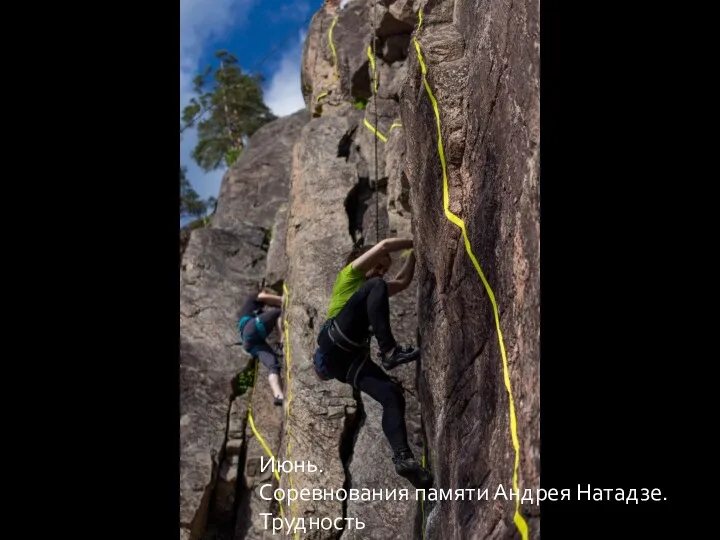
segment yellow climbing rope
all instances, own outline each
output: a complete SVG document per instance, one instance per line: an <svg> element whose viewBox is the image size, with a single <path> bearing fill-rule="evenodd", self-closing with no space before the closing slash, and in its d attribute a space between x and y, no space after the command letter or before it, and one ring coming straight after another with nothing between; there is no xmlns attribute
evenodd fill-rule
<svg viewBox="0 0 720 540"><path fill-rule="evenodd" d="M493 292L472 250L464 221L449 210L449 190L444 150L442 141L440 116L438 105L427 80L427 68L424 62L420 45L417 39L422 23L422 8L418 11L419 23L413 38L418 59L421 69L423 83L431 103L436 119L438 152L442 168L443 190L443 204L445 216L461 230L466 250L484 286L492 305L497 333L502 359L505 385L509 396L510 421L511 437L515 453L515 458L513 472L513 487L518 497L515 498L515 505L514 522L521 534L523 540L528 540L528 525L519 511L519 496L518 475L520 452L519 439L517 433L517 423L505 348L501 330L498 306Z"/></svg>
<svg viewBox="0 0 720 540"><path fill-rule="evenodd" d="M257 378L259 361L256 355L253 359L255 366L253 379L252 392L248 399L247 412L248 421L252 431L256 438L270 458L272 463L275 465L274 470L274 475L278 482L279 485L280 481L280 476L278 472L277 462L271 450L257 429L255 425L252 413L252 399L253 401L255 391ZM284 518L282 503L278 499L281 517Z"/></svg>
<svg viewBox="0 0 720 540"><path fill-rule="evenodd" d="M292 389L290 373L291 373L291 356L289 334L289 327L287 310L289 305L289 292L285 283L283 283L283 288L285 299L285 304L283 307L284 336L285 334L284 349L286 357L286 389L287 393L286 420L285 424L286 428L286 451L288 460L292 460L291 452L290 416L292 397ZM292 518L295 517L291 499L289 498L288 503ZM289 488L292 489L292 473L290 472L288 475ZM297 529L295 529L295 538L298 537Z"/></svg>
<svg viewBox="0 0 720 540"><path fill-rule="evenodd" d="M378 76L377 72L375 55L376 9L376 0L373 4L373 18L371 24L371 35L372 45L368 45L367 54L373 74L373 84L372 86L374 90L371 97L375 97L374 105L375 117L375 125L371 124L365 115L362 123L379 139L386 143L388 139L378 128L378 98L377 94L378 86Z"/></svg>
<svg viewBox="0 0 720 540"><path fill-rule="evenodd" d="M374 92L377 93L378 87L378 80L374 54L373 47L369 45L367 49L367 54L373 73L373 84ZM372 38L374 43L375 36L373 34Z"/></svg>
<svg viewBox="0 0 720 540"><path fill-rule="evenodd" d="M367 54L373 74L373 84L375 99L375 110L376 126L372 125L365 117L363 123L375 136L383 142L387 144L388 138L377 128L377 109L378 105L377 100L377 92L379 85L375 54L374 50L375 44L375 34L374 36L376 21L373 20L372 29L373 27L373 36L372 34L373 45L367 47ZM393 122L388 131L388 135L394 129L402 126L401 122Z"/></svg>
<svg viewBox="0 0 720 540"><path fill-rule="evenodd" d="M335 48L332 37L333 31L340 15L336 15L333 20L331 24L330 28L328 32L328 40L331 50L333 60L334 72L334 77L332 81L326 86L324 91L319 94L316 99L316 103L320 101L320 99L328 95L328 90L339 78L338 64L338 60Z"/></svg>
<svg viewBox="0 0 720 540"><path fill-rule="evenodd" d="M367 119L368 118L364 118L363 122L366 127L381 140L386 143L388 138L384 135L373 126ZM377 108L377 103L375 105Z"/></svg>

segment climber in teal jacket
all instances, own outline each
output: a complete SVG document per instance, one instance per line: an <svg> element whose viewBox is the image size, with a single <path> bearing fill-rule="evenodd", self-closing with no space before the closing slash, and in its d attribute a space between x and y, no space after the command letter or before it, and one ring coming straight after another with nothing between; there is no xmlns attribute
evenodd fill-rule
<svg viewBox="0 0 720 540"><path fill-rule="evenodd" d="M282 331L280 323L282 310L282 297L272 294L271 290L264 288L258 293L254 293L247 296L237 313L238 327L244 350L258 359L269 370L269 383L273 393L275 405L283 405L284 396L280 384L280 372L281 368L278 356L282 348ZM276 327L281 338L278 351L274 351L265 340Z"/></svg>
<svg viewBox="0 0 720 540"><path fill-rule="evenodd" d="M404 416L405 402L402 390L380 367L369 358L371 335L375 336L380 351L378 355L384 368L389 371L402 364L416 360L419 356L419 349L401 346L395 341L390 325L389 298L407 288L414 276L415 258L414 252L410 251L402 270L393 280L385 281L383 277L393 263L389 253L413 248L412 240L389 238L375 245L354 248L348 257L334 284L326 321L317 338L318 345L313 360L315 372L321 380L336 379L366 393L383 406L382 426L383 431L392 449L396 473L408 479L418 489L427 489L434 483L431 474L418 463L409 447Z"/></svg>

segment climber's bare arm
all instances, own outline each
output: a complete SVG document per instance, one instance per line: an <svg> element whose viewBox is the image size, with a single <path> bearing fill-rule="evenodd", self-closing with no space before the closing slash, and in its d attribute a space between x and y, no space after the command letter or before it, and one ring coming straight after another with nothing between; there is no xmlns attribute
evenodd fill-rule
<svg viewBox="0 0 720 540"><path fill-rule="evenodd" d="M351 264L354 269L363 272L367 272L392 252L413 248L413 239L389 238L381 241L368 251L356 259Z"/></svg>
<svg viewBox="0 0 720 540"><path fill-rule="evenodd" d="M277 325L280 338L279 339L281 345L283 345L285 336L284 335L284 321L286 314L285 315L286 303L286 296L284 292L281 298L281 314L277 321Z"/></svg>
<svg viewBox="0 0 720 540"><path fill-rule="evenodd" d="M281 313L281 315L277 320L277 327L279 339L279 341L282 345L284 343L283 322L283 313Z"/></svg>
<svg viewBox="0 0 720 540"><path fill-rule="evenodd" d="M406 289L410 284L414 276L415 264L415 256L413 251L411 251L400 272L396 275L394 279L388 282L388 295L392 296Z"/></svg>
<svg viewBox="0 0 720 540"><path fill-rule="evenodd" d="M269 294L261 291L258 295L258 300L265 304L274 306L278 307L282 307L282 297L280 296Z"/></svg>

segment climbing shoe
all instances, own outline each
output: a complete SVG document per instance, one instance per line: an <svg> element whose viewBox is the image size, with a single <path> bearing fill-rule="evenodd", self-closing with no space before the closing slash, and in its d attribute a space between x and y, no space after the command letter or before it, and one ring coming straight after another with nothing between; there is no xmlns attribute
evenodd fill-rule
<svg viewBox="0 0 720 540"><path fill-rule="evenodd" d="M283 398L279 397L275 397L274 400L274 405L278 406L282 406L283 404Z"/></svg>
<svg viewBox="0 0 720 540"><path fill-rule="evenodd" d="M433 483L433 478L430 472L423 468L417 460L413 456L411 452L407 451L394 455L393 460L397 474L409 480L416 489L427 489L431 487Z"/></svg>
<svg viewBox="0 0 720 540"><path fill-rule="evenodd" d="M420 349L408 346L406 347L396 346L391 356L382 353L378 353L383 366L387 370L391 370L400 365L413 361L419 357Z"/></svg>

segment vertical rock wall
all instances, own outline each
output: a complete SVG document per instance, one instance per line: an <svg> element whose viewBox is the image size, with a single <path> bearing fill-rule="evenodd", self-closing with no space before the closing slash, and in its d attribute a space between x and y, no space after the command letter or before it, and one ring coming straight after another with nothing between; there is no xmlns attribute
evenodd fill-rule
<svg viewBox="0 0 720 540"><path fill-rule="evenodd" d="M242 540L274 537L264 526L263 511L279 518L278 507L259 497L262 484L277 485L270 472L259 471L260 457L268 456L247 423L248 404L252 406L255 424L273 454L281 460L310 462L319 469L283 473L279 487L301 489L409 490L410 500L298 500L282 506L286 518L358 518L365 528L307 529L296 537L311 539L421 539L423 516L411 485L394 472L390 449L380 426L382 407L337 381L321 383L312 372L311 356L325 316L334 279L352 245L393 236L414 237L417 257L415 279L409 290L391 299L391 322L398 341L421 343L422 360L390 372L404 388L410 444L418 457L426 456L438 489L487 489L492 499L427 501L424 510L426 540L520 538L514 519L515 500L511 498L515 458L510 429L510 404L491 300L467 253L460 231L443 210L443 173L438 154L436 117L422 79L413 37L418 39L427 68L427 81L437 101L447 166L448 209L464 221L471 248L497 301L507 359L507 378L512 388L520 447L519 490L539 488L539 2L444 0L352 0L344 10L322 9L313 17L304 49L301 78L307 109L266 126L252 138L250 147L224 179L212 228L193 231L181 263L181 538ZM264 277L270 286L288 286L289 349L285 412L272 406L265 372L261 366L255 392L229 401L229 382L249 360L232 343L237 340L234 313L241 295ZM519 509L533 540L539 539L539 511L530 504ZM375 93L368 47L374 45L378 87ZM418 8L423 7L423 24L415 37ZM492 498L501 485L509 499ZM391 274L400 269L401 260L395 260Z"/></svg>
<svg viewBox="0 0 720 540"><path fill-rule="evenodd" d="M199 539L207 529L213 531L230 529L233 523L234 487L233 454L226 452L226 442L230 439L243 439L244 415L247 404L245 395L231 408L231 381L248 361L232 344L238 340L233 322L238 297L255 286L257 275L254 262L265 257L262 247L263 233L260 228L240 227L233 232L216 229L198 229L192 232L180 269L180 538Z"/></svg>
<svg viewBox="0 0 720 540"><path fill-rule="evenodd" d="M293 394L285 433L292 450L287 459L308 460L324 471L320 474L297 471L292 476L293 488L380 490L410 489L410 500L296 501L286 516L330 518L357 518L365 524L365 529L318 530L299 535L304 538L415 539L420 535L419 507L411 484L394 472L392 453L381 429L382 407L366 395L353 395L352 387L335 382L319 382L312 371L311 358L320 326L324 322L333 282L354 242L369 244L390 236L412 237L409 188L403 169L404 141L400 119L399 97L415 15L408 2L397 2L391 8L378 4L374 13L372 1L354 0L342 11L319 11L313 19L304 52L302 78L306 102L314 117L304 128L294 155L287 239L291 363L290 382ZM418 458L423 454L420 407L417 397L415 365L400 366L390 374L404 387L409 441ZM416 281L409 289L391 299L391 323L397 340L414 344L417 332ZM375 42L378 94L372 92L372 71L367 51ZM403 261L396 257L390 275L399 271ZM284 475L281 486L289 487L290 475ZM373 339L372 356L376 360L377 347ZM381 133L378 138L370 127Z"/></svg>
<svg viewBox="0 0 720 540"><path fill-rule="evenodd" d="M237 344L236 312L245 294L255 290L266 274L276 276L283 272L283 250L266 261L272 224L281 219L282 205L288 198L291 148L309 115L305 110L266 125L250 139L248 148L224 177L216 213L211 226L191 231L180 265L180 539L234 539L238 512L242 517L268 507L267 501L259 501L253 491L262 479L252 469L262 449L247 423L247 411L250 399L263 436L277 451L282 429L282 412L272 406L266 371L261 365L255 394L246 393L232 400L232 380L247 367L250 359ZM262 531L252 537L254 525L238 525L243 531L243 538L262 538Z"/></svg>
<svg viewBox="0 0 720 540"><path fill-rule="evenodd" d="M423 10L423 23L417 37L427 68L427 80L438 103L448 174L449 210L464 220L471 246L497 301L517 422L520 449L518 474L520 492L540 486L539 372L540 314L539 258L539 5L538 1L426 0ZM488 488L491 500L431 502L426 534L430 539L520 537L514 523L515 499L511 499L515 456L511 438L509 397L491 300L465 248L460 229L448 220L443 210L443 174L438 154L436 118L423 83L417 55L413 46L401 98L402 118L407 138L406 171L409 180L418 253L419 315L422 344L421 398L432 467L438 488ZM539 538L539 508L525 503L520 510L530 528L530 538ZM493 500L500 485L508 497Z"/></svg>

